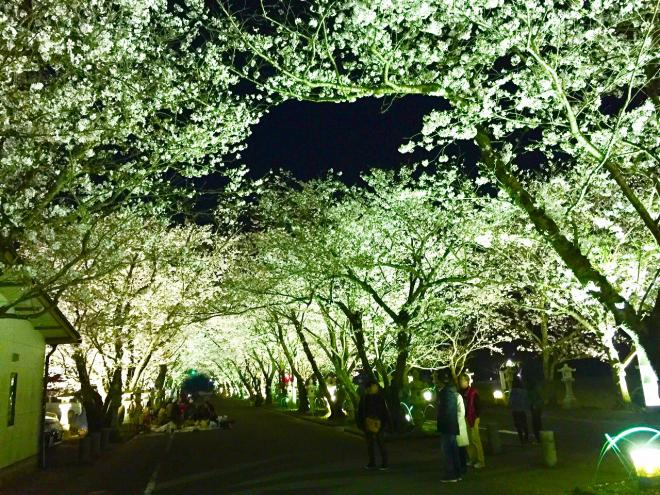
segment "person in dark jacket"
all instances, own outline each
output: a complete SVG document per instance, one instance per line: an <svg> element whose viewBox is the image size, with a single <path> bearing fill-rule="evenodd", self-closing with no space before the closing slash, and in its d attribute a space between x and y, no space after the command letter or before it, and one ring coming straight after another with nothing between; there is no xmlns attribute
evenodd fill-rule
<svg viewBox="0 0 660 495"><path fill-rule="evenodd" d="M445 476L442 481L445 482L456 482L460 480L461 464L460 452L457 443L457 437L460 433L458 419L458 411L457 402L458 394L455 386L449 374L445 372L438 375L438 383L439 391L437 395L437 430L440 434L441 445L445 460Z"/></svg>
<svg viewBox="0 0 660 495"><path fill-rule="evenodd" d="M375 469L375 446L377 445L381 456L382 462L380 470L386 470L388 467L388 458L384 440L384 430L391 425L391 420L388 408L378 383L374 381L370 381L365 388L365 392L362 396L359 404L356 416L356 422L359 428L365 432L365 437L367 444L369 463L364 467L367 469Z"/></svg>
<svg viewBox="0 0 660 495"><path fill-rule="evenodd" d="M527 412L529 409L528 393L524 386L521 378L517 374L513 379L509 397L509 408L512 413L513 422L518 434L521 445L527 443L529 435L527 420Z"/></svg>
<svg viewBox="0 0 660 495"><path fill-rule="evenodd" d="M541 443L540 436L540 432L542 429L542 415L544 404L544 395L541 380L536 376L531 373L527 380L527 388L528 398L531 416L532 431L537 443Z"/></svg>

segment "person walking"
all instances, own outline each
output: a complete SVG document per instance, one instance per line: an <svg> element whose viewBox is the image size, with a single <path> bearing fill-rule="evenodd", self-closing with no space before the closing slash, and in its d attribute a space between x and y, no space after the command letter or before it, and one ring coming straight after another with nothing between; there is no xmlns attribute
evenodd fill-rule
<svg viewBox="0 0 660 495"><path fill-rule="evenodd" d="M461 478L461 464L459 448L457 442L457 438L460 434L460 430L458 418L458 402L459 396L449 374L446 371L438 376L438 384L439 390L437 404L437 430L440 434L440 438L445 464L445 475L441 482L458 482Z"/></svg>
<svg viewBox="0 0 660 495"><path fill-rule="evenodd" d="M370 469L376 469L375 454L375 447L378 446L382 462L379 470L388 470L388 458L384 438L384 430L390 426L391 422L389 411L378 382L372 380L367 383L365 391L360 400L356 416L356 422L358 426L365 434L367 446L369 461L365 468Z"/></svg>
<svg viewBox="0 0 660 495"><path fill-rule="evenodd" d="M485 468L485 461L484 452L480 436L480 426L481 404L478 392L471 382L470 376L464 373L459 376L459 388L465 404L465 417L469 441L468 450L468 465L472 466L477 469Z"/></svg>
<svg viewBox="0 0 660 495"><path fill-rule="evenodd" d="M515 428L516 428L521 445L528 443L529 435L527 420L527 412L529 409L529 401L527 391L524 387L522 380L517 374L513 379L513 380L509 398L509 409L511 410Z"/></svg>

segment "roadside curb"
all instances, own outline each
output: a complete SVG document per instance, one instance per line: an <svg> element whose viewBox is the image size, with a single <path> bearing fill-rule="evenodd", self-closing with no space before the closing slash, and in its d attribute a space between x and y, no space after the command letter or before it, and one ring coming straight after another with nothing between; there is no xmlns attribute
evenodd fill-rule
<svg viewBox="0 0 660 495"><path fill-rule="evenodd" d="M334 425L325 420L320 418L301 415L289 411L277 409L272 410L276 412L293 418L331 428L353 435L360 437L364 436L364 432L360 430L355 426L351 425ZM432 432L416 429L410 432L398 434L389 434L388 437L397 439L420 438L431 438L440 436L437 432Z"/></svg>
<svg viewBox="0 0 660 495"><path fill-rule="evenodd" d="M354 426L348 425L336 425L331 423L324 419L315 417L301 415L291 411L276 409L272 410L276 412L292 418L326 427L333 428L335 430L362 437L364 433Z"/></svg>

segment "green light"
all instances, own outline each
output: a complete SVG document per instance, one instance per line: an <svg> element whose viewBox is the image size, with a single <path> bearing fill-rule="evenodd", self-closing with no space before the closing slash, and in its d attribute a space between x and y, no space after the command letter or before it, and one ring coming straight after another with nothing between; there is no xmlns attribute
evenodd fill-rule
<svg viewBox="0 0 660 495"><path fill-rule="evenodd" d="M611 450L615 453L621 462L629 473L635 472L640 479L645 478L656 478L660 476L660 449L653 445L660 436L660 430L650 427L641 426L630 428L621 432L613 437L605 433L606 442L601 450L598 465L599 468L605 455ZM629 436L641 433L648 433L653 434L644 443L636 444L629 439ZM620 447L622 442L629 443L629 454L625 455Z"/></svg>

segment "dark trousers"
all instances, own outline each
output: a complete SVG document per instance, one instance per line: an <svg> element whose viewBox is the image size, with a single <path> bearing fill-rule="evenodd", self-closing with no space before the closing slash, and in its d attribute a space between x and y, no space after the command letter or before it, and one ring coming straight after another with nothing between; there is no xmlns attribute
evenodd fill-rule
<svg viewBox="0 0 660 495"><path fill-rule="evenodd" d="M459 451L459 459L460 461L459 466L459 470L461 475L465 475L467 473L467 469L468 451L467 447L458 447Z"/></svg>
<svg viewBox="0 0 660 495"><path fill-rule="evenodd" d="M456 479L460 477L461 473L461 462L459 448L456 439L456 435L441 433L440 437L442 449L445 460L445 474L447 478Z"/></svg>
<svg viewBox="0 0 660 495"><path fill-rule="evenodd" d="M542 419L541 421L542 409L533 407L531 409L531 416L532 430L536 441L540 443L540 432L542 429Z"/></svg>
<svg viewBox="0 0 660 495"><path fill-rule="evenodd" d="M512 411L513 421L518 434L519 439L522 444L528 441L529 434L527 420L527 416L525 411Z"/></svg>
<svg viewBox="0 0 660 495"><path fill-rule="evenodd" d="M383 466L387 466L388 463L387 452L385 447L384 436L382 429L376 433L369 432L365 432L365 436L367 444L368 453L369 459L369 465L375 466L375 448L377 444L381 457Z"/></svg>

